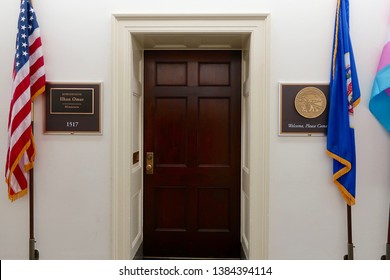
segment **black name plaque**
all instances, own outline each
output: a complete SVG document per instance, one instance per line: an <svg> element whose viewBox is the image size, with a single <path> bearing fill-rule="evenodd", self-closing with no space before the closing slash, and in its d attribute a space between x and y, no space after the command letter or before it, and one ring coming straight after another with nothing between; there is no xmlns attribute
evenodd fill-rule
<svg viewBox="0 0 390 280"><path fill-rule="evenodd" d="M45 133L60 134L97 133L101 133L101 116L100 109L101 83L54 83L48 82L46 85L46 98Z"/></svg>

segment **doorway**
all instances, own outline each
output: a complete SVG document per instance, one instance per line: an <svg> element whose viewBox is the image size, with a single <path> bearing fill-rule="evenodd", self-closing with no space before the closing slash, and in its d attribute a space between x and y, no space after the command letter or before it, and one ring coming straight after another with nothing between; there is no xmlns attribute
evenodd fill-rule
<svg viewBox="0 0 390 280"><path fill-rule="evenodd" d="M112 156L112 218L113 222L112 233L112 253L114 259L133 259L143 240L144 215L143 210L143 173L144 169L143 146L143 50L160 50L165 49L184 50L242 50L241 141L241 183L240 240L247 259L268 259L268 188L269 178L268 174L269 164L269 124L270 116L269 99L270 19L269 14L192 15L136 14L114 14L112 20L113 50L112 85L108 100L112 104L110 116L111 122Z"/></svg>
<svg viewBox="0 0 390 280"><path fill-rule="evenodd" d="M143 253L145 257L226 258L240 258L240 206L241 182L240 178L241 150L241 51L201 51L144 51L144 154L144 230Z"/></svg>

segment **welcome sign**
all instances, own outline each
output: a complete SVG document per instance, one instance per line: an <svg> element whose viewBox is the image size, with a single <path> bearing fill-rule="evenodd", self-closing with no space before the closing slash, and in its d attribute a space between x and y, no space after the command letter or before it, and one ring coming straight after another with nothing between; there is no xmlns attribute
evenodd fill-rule
<svg viewBox="0 0 390 280"><path fill-rule="evenodd" d="M287 83L280 83L279 92L279 136L326 136L328 113L328 100L329 84L309 84Z"/></svg>

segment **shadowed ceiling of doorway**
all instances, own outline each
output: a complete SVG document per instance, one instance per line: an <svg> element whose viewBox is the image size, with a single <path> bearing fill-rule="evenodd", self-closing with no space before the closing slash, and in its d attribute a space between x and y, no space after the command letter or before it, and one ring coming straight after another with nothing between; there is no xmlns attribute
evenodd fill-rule
<svg viewBox="0 0 390 280"><path fill-rule="evenodd" d="M242 49L246 42L249 38L249 34L202 34L196 33L190 34L146 34L134 35L138 41L143 45L144 49Z"/></svg>

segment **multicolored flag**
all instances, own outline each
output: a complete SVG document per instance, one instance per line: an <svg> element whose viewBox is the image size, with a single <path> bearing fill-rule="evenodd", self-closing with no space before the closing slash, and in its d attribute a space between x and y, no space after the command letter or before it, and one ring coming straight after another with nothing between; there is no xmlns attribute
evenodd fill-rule
<svg viewBox="0 0 390 280"><path fill-rule="evenodd" d="M330 84L328 124L327 137L327 153L333 160L333 181L340 191L348 205L355 205L356 181L356 162L353 118L354 108L360 103L360 92L354 57L349 32L349 0L338 0L335 22L333 49L333 55Z"/></svg>
<svg viewBox="0 0 390 280"><path fill-rule="evenodd" d="M45 80L44 61L41 42L40 31L35 12L30 0L21 0L20 11L18 22L18 29L16 41L16 50L14 62L13 79L13 95L10 106L8 125L8 147L5 171L5 178L8 185L8 194L11 201L21 197L26 194L29 181L29 170L33 168L35 155L35 150L32 127L31 123L32 119L32 101L39 95L45 91Z"/></svg>
<svg viewBox="0 0 390 280"><path fill-rule="evenodd" d="M387 40L384 46L382 52L374 82L371 94L371 98L369 104L369 108L371 112L384 127L388 131L390 131L390 30L389 32Z"/></svg>

